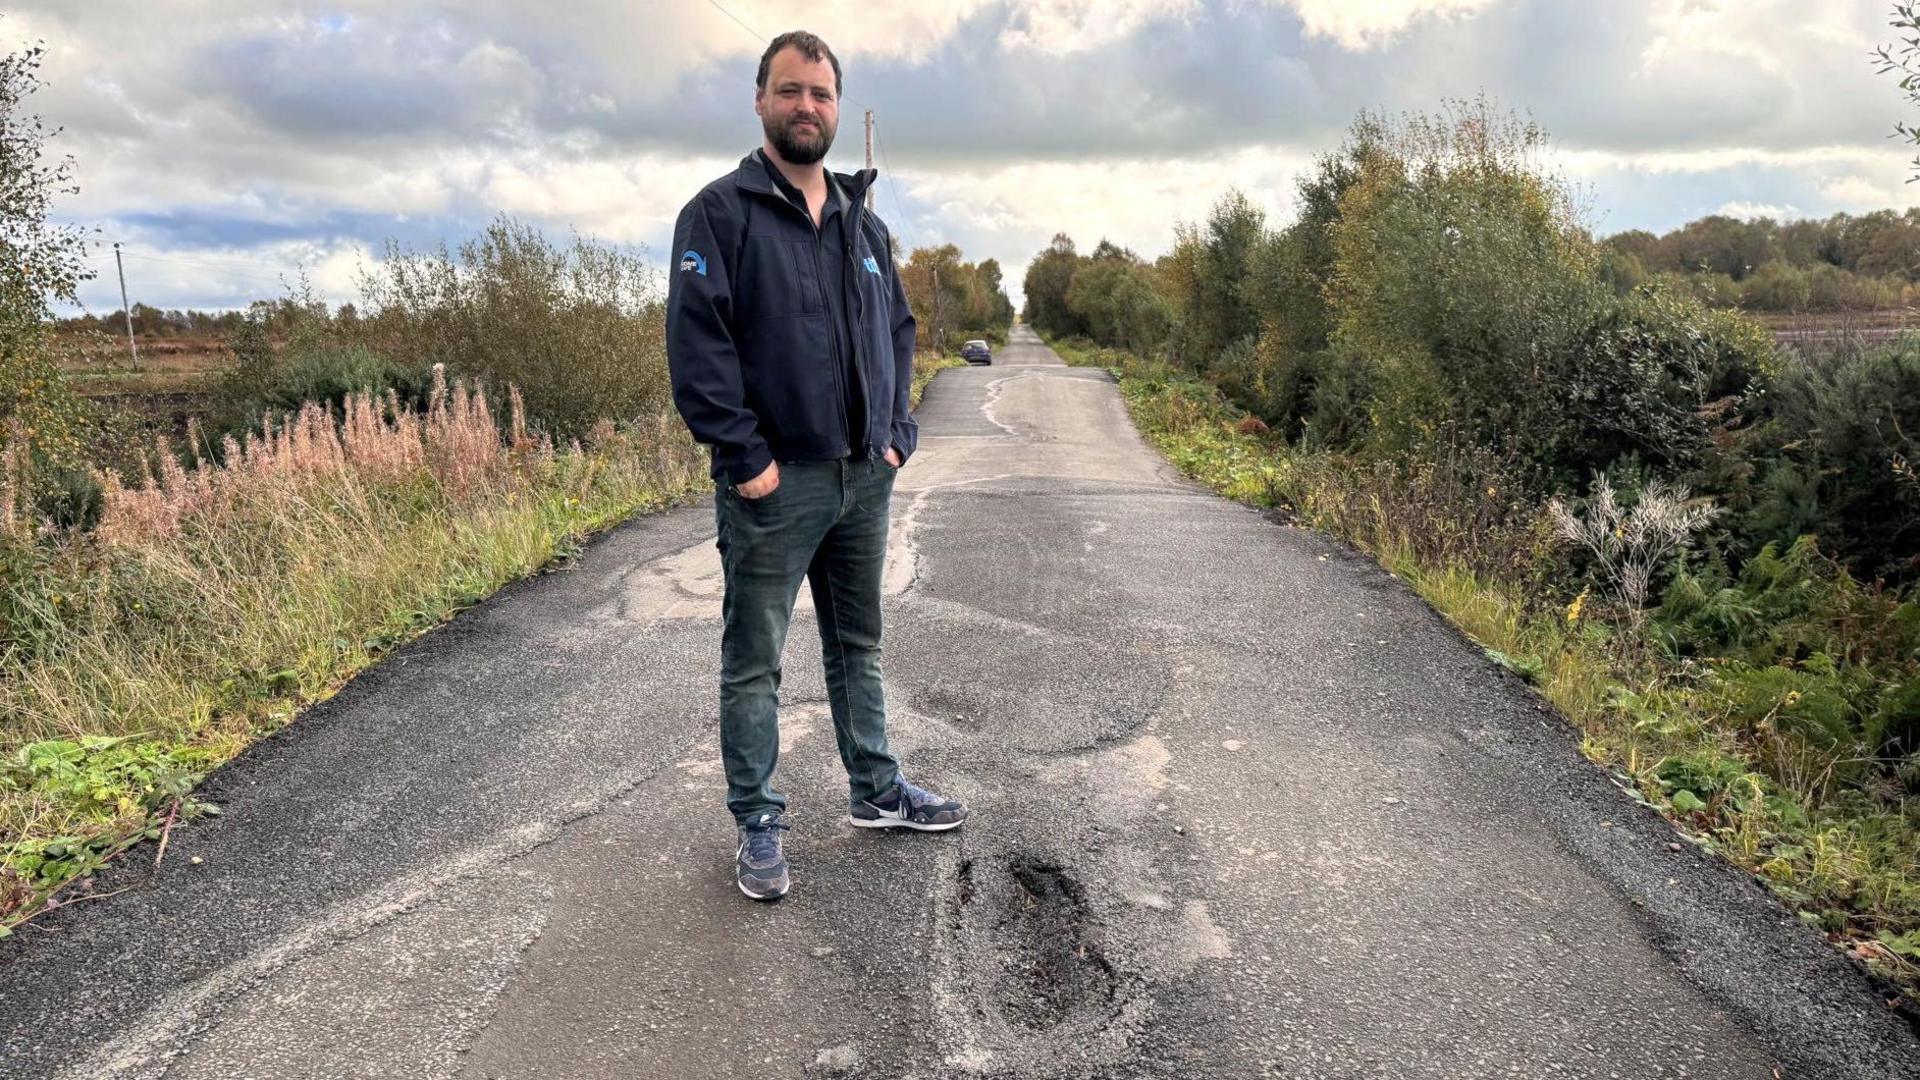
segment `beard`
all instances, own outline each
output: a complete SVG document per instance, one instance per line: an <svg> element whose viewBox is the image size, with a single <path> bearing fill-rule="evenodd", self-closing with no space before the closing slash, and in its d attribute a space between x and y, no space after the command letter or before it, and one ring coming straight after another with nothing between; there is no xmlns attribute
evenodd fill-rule
<svg viewBox="0 0 1920 1080"><path fill-rule="evenodd" d="M792 119L783 124L770 120L764 122L763 127L768 138L783 160L796 165L812 165L823 159L831 146L836 132L817 116L813 121L819 126L815 132L796 130L796 121Z"/></svg>

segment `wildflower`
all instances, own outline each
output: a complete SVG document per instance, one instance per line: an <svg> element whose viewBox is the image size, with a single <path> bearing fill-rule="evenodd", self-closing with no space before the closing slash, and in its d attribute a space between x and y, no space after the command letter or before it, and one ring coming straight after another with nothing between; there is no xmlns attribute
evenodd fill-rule
<svg viewBox="0 0 1920 1080"><path fill-rule="evenodd" d="M1590 594L1590 588L1585 588L1569 605L1566 612L1566 620L1570 625L1578 623Z"/></svg>

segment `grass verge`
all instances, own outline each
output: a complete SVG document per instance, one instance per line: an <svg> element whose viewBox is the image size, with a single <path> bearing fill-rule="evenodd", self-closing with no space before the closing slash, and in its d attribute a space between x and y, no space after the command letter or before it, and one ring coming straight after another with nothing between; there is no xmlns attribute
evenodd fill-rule
<svg viewBox="0 0 1920 1080"><path fill-rule="evenodd" d="M525 432L516 401L511 437L502 441L484 398L457 388L426 414L408 414L394 401L355 397L342 421L315 408L188 471L161 447L156 475L130 486L109 474L98 524L93 530L58 530L21 512L18 459L0 475L0 758L0 937L48 908L86 898L93 873L143 839L162 839L178 823L218 810L191 796L204 774L336 691L364 667L505 585L576 551L584 538L639 512L663 507L705 486L704 456L666 417L638 432L603 423L586 442L558 448Z"/></svg>
<svg viewBox="0 0 1920 1080"><path fill-rule="evenodd" d="M1286 509L1302 522L1340 535L1397 575L1497 661L1533 683L1578 730L1580 750L1694 841L1752 873L1834 944L1910 995L1920 987L1920 808L1895 785L1839 783L1834 758L1793 735L1776 708L1756 724L1723 657L1675 659L1652 650L1626 626L1597 618L1584 593L1564 608L1476 570L1469 559L1425 556L1413 539L1416 527L1431 550L1430 534L1445 527L1411 518L1377 473L1329 455L1299 452L1262 434L1265 429L1197 378L1123 352L1070 341L1049 343L1068 364L1103 367L1115 374L1137 428L1182 472L1236 502ZM1802 694L1788 688L1779 702L1792 709ZM1494 547L1525 546L1516 538L1500 536Z"/></svg>

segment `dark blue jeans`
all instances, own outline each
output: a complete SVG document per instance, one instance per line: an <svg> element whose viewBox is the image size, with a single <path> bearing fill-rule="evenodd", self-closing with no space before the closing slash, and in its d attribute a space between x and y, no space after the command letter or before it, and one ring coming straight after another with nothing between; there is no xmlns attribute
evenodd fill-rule
<svg viewBox="0 0 1920 1080"><path fill-rule="evenodd" d="M783 648L802 577L810 583L823 649L826 682L838 748L855 800L884 793L898 775L898 762L888 749L881 669L881 587L889 524L890 498L897 470L883 460L847 459L822 462L781 462L779 487L763 498L746 499L724 478L716 483L717 542L724 572L722 667L719 699L722 755L728 782L727 806L737 821L785 809L787 798L771 786L779 752L777 713Z"/></svg>

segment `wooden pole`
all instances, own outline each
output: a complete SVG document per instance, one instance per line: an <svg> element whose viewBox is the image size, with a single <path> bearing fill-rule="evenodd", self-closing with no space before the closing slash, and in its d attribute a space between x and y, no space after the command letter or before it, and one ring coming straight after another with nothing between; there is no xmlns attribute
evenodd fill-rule
<svg viewBox="0 0 1920 1080"><path fill-rule="evenodd" d="M128 302L120 242L115 242L114 246L119 282L123 300L123 307L133 367L135 371L139 371L139 358L130 307Z"/></svg>

